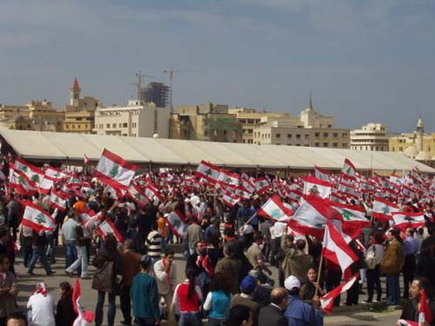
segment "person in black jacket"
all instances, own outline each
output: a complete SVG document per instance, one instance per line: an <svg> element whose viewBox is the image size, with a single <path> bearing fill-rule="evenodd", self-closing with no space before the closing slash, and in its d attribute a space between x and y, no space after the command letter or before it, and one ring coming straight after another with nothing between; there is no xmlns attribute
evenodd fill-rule
<svg viewBox="0 0 435 326"><path fill-rule="evenodd" d="M284 316L284 312L287 307L288 303L288 298L287 289L279 287L272 290L271 295L271 303L267 306L262 308L259 313L258 322L258 326L287 326L288 324L286 317Z"/></svg>
<svg viewBox="0 0 435 326"><path fill-rule="evenodd" d="M56 326L72 326L77 316L77 314L74 309L73 301L72 296L73 291L70 283L66 282L62 282L59 286L60 290L60 299L57 304L56 314L55 318Z"/></svg>
<svg viewBox="0 0 435 326"><path fill-rule="evenodd" d="M427 279L418 277L413 280L411 285L410 292L410 299L406 300L402 308L402 313L400 319L419 322L419 308L421 292L424 290L426 291L426 295L429 301L429 308L431 312L432 317L435 316L435 301L431 300L431 291L430 285ZM426 323L426 325L435 325L435 318L431 318L433 319L430 324Z"/></svg>

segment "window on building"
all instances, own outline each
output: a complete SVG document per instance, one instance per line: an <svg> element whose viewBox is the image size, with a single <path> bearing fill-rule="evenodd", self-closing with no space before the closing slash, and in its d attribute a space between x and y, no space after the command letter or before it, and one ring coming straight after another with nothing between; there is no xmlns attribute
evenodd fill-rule
<svg viewBox="0 0 435 326"><path fill-rule="evenodd" d="M342 133L342 137L344 138L347 138L347 133Z"/></svg>
<svg viewBox="0 0 435 326"><path fill-rule="evenodd" d="M122 127L123 125L123 128L127 128L128 126L128 124L127 123L123 123Z"/></svg>
<svg viewBox="0 0 435 326"><path fill-rule="evenodd" d="M347 143L342 143L342 148L347 148L347 146L348 148Z"/></svg>
<svg viewBox="0 0 435 326"><path fill-rule="evenodd" d="M333 143L333 148L338 148L338 143Z"/></svg>
<svg viewBox="0 0 435 326"><path fill-rule="evenodd" d="M325 132L324 134L323 132L323 137L328 137L329 135L329 134Z"/></svg>
<svg viewBox="0 0 435 326"><path fill-rule="evenodd" d="M403 147L399 147L399 151L403 151Z"/></svg>
<svg viewBox="0 0 435 326"><path fill-rule="evenodd" d="M305 134L304 136L305 140L307 140L311 137L310 136L309 134Z"/></svg>
<svg viewBox="0 0 435 326"><path fill-rule="evenodd" d="M330 124L328 124L328 128L331 128L333 126Z"/></svg>
<svg viewBox="0 0 435 326"><path fill-rule="evenodd" d="M296 136L297 139L300 139L301 137L300 133L299 135L298 133Z"/></svg>
<svg viewBox="0 0 435 326"><path fill-rule="evenodd" d="M328 147L328 143L326 142L324 142L323 145L323 147Z"/></svg>
<svg viewBox="0 0 435 326"><path fill-rule="evenodd" d="M292 138L292 134L287 134L287 138Z"/></svg>
<svg viewBox="0 0 435 326"><path fill-rule="evenodd" d="M112 126L112 128L116 128L116 123L113 123Z"/></svg>
<svg viewBox="0 0 435 326"><path fill-rule="evenodd" d="M122 123L119 123L118 126L118 128L121 128L122 127Z"/></svg>
<svg viewBox="0 0 435 326"><path fill-rule="evenodd" d="M314 146L316 147L320 147L320 143L318 142L316 142Z"/></svg>
<svg viewBox="0 0 435 326"><path fill-rule="evenodd" d="M278 132L276 135L276 138L280 138L281 136Z"/></svg>
<svg viewBox="0 0 435 326"><path fill-rule="evenodd" d="M317 133L316 131L315 136L317 139L320 135L320 133L318 132Z"/></svg>
<svg viewBox="0 0 435 326"><path fill-rule="evenodd" d="M106 124L106 128L110 128L110 124L108 124L110 123Z"/></svg>
<svg viewBox="0 0 435 326"><path fill-rule="evenodd" d="M336 138L338 137L338 133L333 133L333 137Z"/></svg>
<svg viewBox="0 0 435 326"><path fill-rule="evenodd" d="M296 144L296 146L300 147L300 144Z"/></svg>

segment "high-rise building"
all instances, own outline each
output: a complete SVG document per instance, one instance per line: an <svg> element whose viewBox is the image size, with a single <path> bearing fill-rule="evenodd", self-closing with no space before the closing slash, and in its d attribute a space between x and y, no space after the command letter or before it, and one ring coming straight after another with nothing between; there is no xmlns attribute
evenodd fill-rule
<svg viewBox="0 0 435 326"><path fill-rule="evenodd" d="M360 129L351 131L350 136L350 143L351 149L356 150L381 151L388 151L389 143L389 139L388 130L387 126L381 123L368 123Z"/></svg>
<svg viewBox="0 0 435 326"><path fill-rule="evenodd" d="M142 88L139 98L139 102L140 101L147 103L154 103L158 107L163 108L169 106L169 98L170 90L169 86L165 85L164 83L156 82L152 82L147 85L149 86Z"/></svg>

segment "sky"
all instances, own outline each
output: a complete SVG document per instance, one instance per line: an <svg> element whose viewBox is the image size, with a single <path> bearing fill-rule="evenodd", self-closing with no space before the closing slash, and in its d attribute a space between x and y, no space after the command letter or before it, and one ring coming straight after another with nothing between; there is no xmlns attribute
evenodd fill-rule
<svg viewBox="0 0 435 326"><path fill-rule="evenodd" d="M99 97L105 105L122 104L135 96L135 73L141 71L149 76L146 81L169 82L164 70L175 70L173 87L174 105L200 104L209 102L291 113L296 115L307 106L311 91L314 106L320 113L335 115L337 127L355 129L369 122L385 122L392 133L414 131L419 115L424 119L426 132L435 132L435 1L430 0L145 0L0 0L0 103L22 105L32 100L51 99L58 108L68 104L69 90L75 77L79 79L83 95Z"/></svg>

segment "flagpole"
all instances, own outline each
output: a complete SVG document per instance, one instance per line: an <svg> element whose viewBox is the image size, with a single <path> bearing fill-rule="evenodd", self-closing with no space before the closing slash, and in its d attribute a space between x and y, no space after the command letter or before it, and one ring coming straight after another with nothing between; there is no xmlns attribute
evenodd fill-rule
<svg viewBox="0 0 435 326"><path fill-rule="evenodd" d="M314 298L315 297L318 295L320 283L319 284L322 270L323 260L323 254L324 248L323 250L323 245L322 243L322 248L321 255L320 259L318 272L316 286Z"/></svg>

